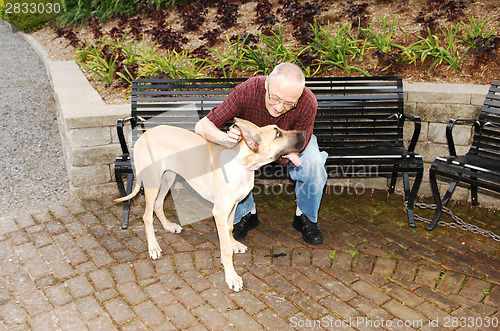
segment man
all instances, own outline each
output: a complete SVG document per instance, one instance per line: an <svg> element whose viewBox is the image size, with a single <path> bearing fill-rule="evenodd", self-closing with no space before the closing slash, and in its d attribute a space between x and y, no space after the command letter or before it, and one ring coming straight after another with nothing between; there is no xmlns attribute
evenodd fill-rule
<svg viewBox="0 0 500 331"><path fill-rule="evenodd" d="M299 155L291 154L283 157L283 162L291 161L295 166L289 169L290 177L296 181L295 191L297 202L297 210L292 224L295 229L301 232L304 240L311 244L321 244L324 240L323 235L317 226L318 212L327 175L324 166L328 153L319 151L316 137L312 134L318 105L315 97L311 90L305 86L305 77L299 67L291 63L282 63L275 67L270 75L253 77L238 85L224 101L196 124L195 131L207 140L224 145L229 148L233 147L242 139L241 132L236 128L231 128L227 133L218 129L234 117L239 117L250 121L259 126L274 124L285 130L298 130L306 132L307 140L306 147ZM246 236L249 230L255 228L259 222L252 193L239 204L235 213L233 236L236 240Z"/></svg>

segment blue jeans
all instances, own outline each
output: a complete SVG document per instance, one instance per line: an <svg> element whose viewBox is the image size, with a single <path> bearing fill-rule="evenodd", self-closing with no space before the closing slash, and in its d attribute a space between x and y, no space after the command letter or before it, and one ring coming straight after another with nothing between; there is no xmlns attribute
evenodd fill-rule
<svg viewBox="0 0 500 331"><path fill-rule="evenodd" d="M317 138L313 135L308 145L300 155L303 162L301 166L297 167L293 166L289 168L289 174L292 180L296 181L295 192L297 204L300 209L312 222L316 223L318 219L318 213L322 197L323 191L327 178L327 174L324 166L328 155L325 151L320 151L317 142ZM234 224L238 223L242 217L251 212L255 208L255 204L251 191L248 196L238 204L235 214Z"/></svg>

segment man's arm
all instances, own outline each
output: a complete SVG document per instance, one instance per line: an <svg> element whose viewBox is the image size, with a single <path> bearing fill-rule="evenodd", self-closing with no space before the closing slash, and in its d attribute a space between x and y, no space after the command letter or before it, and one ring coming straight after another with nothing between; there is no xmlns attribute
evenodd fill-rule
<svg viewBox="0 0 500 331"><path fill-rule="evenodd" d="M214 123L210 121L207 117L204 117L198 121L195 126L195 132L203 137L207 140L220 145L230 148L234 147L242 138L241 133L237 127L232 127L227 133L217 128Z"/></svg>

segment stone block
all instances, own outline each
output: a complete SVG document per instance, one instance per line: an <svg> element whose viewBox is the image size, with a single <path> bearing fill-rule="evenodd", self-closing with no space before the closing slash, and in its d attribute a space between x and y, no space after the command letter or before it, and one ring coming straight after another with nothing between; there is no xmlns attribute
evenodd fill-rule
<svg viewBox="0 0 500 331"><path fill-rule="evenodd" d="M73 149L68 156L70 164L77 167L81 167L95 165L113 164L117 156L121 155L121 149L119 145L113 144L114 145L109 145L90 147L85 147L77 149Z"/></svg>
<svg viewBox="0 0 500 331"><path fill-rule="evenodd" d="M91 165L93 166L77 167L70 167L69 172L70 181L73 187L84 187L108 183L111 181L111 177L110 170L108 165Z"/></svg>
<svg viewBox="0 0 500 331"><path fill-rule="evenodd" d="M463 104L470 105L473 84L445 84L423 83L412 83L408 85L408 102L438 103L459 104Z"/></svg>
<svg viewBox="0 0 500 331"><path fill-rule="evenodd" d="M420 116L422 121L428 122L441 123L448 123L450 119L454 118L456 119L460 119L477 118L480 111L480 107L472 105L447 104L445 103L429 103L421 102L416 104L415 116Z"/></svg>
<svg viewBox="0 0 500 331"><path fill-rule="evenodd" d="M472 93L471 98L471 104L473 105L477 105L482 106L485 100L485 98L487 94L490 87L489 85L473 85Z"/></svg>
<svg viewBox="0 0 500 331"><path fill-rule="evenodd" d="M414 122L408 120L404 122L404 127L403 131L405 146L408 147L408 145L412 138L415 129ZM422 122L421 125L421 131L419 135L418 141L426 141L429 139L427 138L429 123L427 122Z"/></svg>
<svg viewBox="0 0 500 331"><path fill-rule="evenodd" d="M96 185L92 186L78 187L71 187L71 192L76 196L82 199L107 199L112 200L120 196L115 182L111 182L109 183Z"/></svg>
<svg viewBox="0 0 500 331"><path fill-rule="evenodd" d="M472 132L472 126L467 125L459 125L454 127L453 132L453 139L456 147L458 145L465 146L469 146L471 142ZM436 123L429 123L428 141L443 144L447 144L446 133L446 124Z"/></svg>
<svg viewBox="0 0 500 331"><path fill-rule="evenodd" d="M93 128L72 129L68 131L69 140L74 148L75 148L106 145L111 144L112 140L110 129L110 127L91 127Z"/></svg>

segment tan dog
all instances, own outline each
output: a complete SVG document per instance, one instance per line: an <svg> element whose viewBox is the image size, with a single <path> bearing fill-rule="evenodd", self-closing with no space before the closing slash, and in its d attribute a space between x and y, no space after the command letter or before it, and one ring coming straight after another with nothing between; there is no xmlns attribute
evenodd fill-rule
<svg viewBox="0 0 500 331"><path fill-rule="evenodd" d="M250 122L235 118L235 124L241 131L243 139L236 147L229 149L209 142L199 135L181 128L169 126L158 126L145 132L135 143L134 152L136 183L133 191L130 195L115 200L115 202L129 200L138 193L142 184L144 188L146 206L143 216L148 244L149 253L152 259L161 257L161 249L156 239L153 224L153 210L166 230L178 234L182 229L179 225L169 222L165 216L163 209L164 200L177 174L184 178L201 196L214 204L213 211L220 242L221 259L225 272L225 280L230 288L239 291L243 286L242 278L234 270L232 257L233 253L244 253L248 248L234 239L232 235L234 217L237 204L248 195L254 185L254 170L287 154L299 152L304 148L306 140L305 132L280 130L276 125L259 127Z"/></svg>

